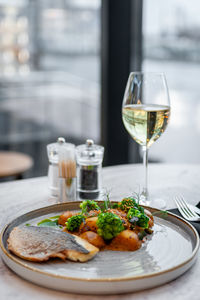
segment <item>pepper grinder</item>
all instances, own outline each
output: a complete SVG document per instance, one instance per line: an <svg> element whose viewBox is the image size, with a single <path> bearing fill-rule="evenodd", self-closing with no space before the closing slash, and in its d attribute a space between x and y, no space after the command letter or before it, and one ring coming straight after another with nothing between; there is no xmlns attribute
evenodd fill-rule
<svg viewBox="0 0 200 300"><path fill-rule="evenodd" d="M77 172L77 190L79 199L97 199L101 191L101 178L102 164L104 151L104 147L99 145L94 144L93 140L86 140L86 144L80 145L76 147Z"/></svg>

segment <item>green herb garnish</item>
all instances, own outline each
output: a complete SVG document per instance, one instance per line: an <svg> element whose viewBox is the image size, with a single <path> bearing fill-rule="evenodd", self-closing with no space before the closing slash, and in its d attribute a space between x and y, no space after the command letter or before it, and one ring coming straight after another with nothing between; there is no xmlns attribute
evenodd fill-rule
<svg viewBox="0 0 200 300"><path fill-rule="evenodd" d="M157 211L152 213L153 216L158 216L165 219L168 215L168 212L163 210L164 211Z"/></svg>
<svg viewBox="0 0 200 300"><path fill-rule="evenodd" d="M49 217L49 219L56 220L58 220L60 216L61 215L57 215L55 216Z"/></svg>
<svg viewBox="0 0 200 300"><path fill-rule="evenodd" d="M57 227L61 228L60 227L58 223L58 219L59 217L57 216L55 217L51 217L43 220L37 223L37 226L48 226L53 227Z"/></svg>
<svg viewBox="0 0 200 300"><path fill-rule="evenodd" d="M105 199L103 203L103 208L101 210L102 212L106 211L110 208L112 208L112 204L110 200L110 194L111 190L105 190L104 197L104 199Z"/></svg>

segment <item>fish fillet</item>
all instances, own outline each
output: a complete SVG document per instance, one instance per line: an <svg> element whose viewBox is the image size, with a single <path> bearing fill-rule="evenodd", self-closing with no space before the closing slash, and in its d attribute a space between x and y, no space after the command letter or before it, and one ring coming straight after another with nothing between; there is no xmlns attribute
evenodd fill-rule
<svg viewBox="0 0 200 300"><path fill-rule="evenodd" d="M89 243L85 240L81 238L71 234L49 227L25 226L23 227L15 227L11 232L7 241L8 249L16 255L24 259L37 262L45 261L52 257L56 257L60 258L64 260L69 259L73 261L77 261L84 262L89 260L95 256L99 249Z"/></svg>

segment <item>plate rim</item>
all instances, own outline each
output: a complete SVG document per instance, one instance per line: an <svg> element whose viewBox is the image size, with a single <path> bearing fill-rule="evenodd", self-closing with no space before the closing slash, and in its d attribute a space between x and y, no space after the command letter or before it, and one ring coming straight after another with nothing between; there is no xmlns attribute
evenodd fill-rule
<svg viewBox="0 0 200 300"><path fill-rule="evenodd" d="M17 256L15 256L8 251L4 246L3 240L3 236L7 229L16 219L30 214L39 212L44 210L44 211L54 207L57 208L67 205L79 204L83 201L75 201L71 202L68 202L55 204L46 206L36 209L27 212L15 218L3 227L0 236L0 247L3 252L7 257L9 259L13 262L33 272L38 273L45 276L48 276L59 279L88 282L118 282L125 281L138 280L160 276L164 274L170 273L178 269L179 269L188 264L194 259L198 251L200 244L200 240L199 235L197 231L192 224L187 221L181 217L167 211L167 214L176 219L180 222L184 223L193 233L195 237L196 244L189 258L175 266L162 271L155 272L141 275L124 277L114 278L106 277L108 278L93 278L71 277L69 276L50 273L46 271L40 270L38 268L30 266L25 262L20 261ZM159 212L163 210L147 206L142 206L145 208L150 209L150 211ZM98 202L102 203L104 201L98 200ZM115 203L119 201L110 201Z"/></svg>

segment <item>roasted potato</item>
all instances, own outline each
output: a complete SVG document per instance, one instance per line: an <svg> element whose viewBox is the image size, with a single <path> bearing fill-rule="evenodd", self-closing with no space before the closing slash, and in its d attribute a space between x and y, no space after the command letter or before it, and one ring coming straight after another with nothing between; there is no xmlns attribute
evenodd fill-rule
<svg viewBox="0 0 200 300"><path fill-rule="evenodd" d="M101 249L102 248L106 246L105 242L101 236L100 236L96 233L92 231L87 231L79 235L82 238L86 240L90 243L96 247Z"/></svg>
<svg viewBox="0 0 200 300"><path fill-rule="evenodd" d="M89 217L91 218L87 218L81 225L79 229L79 232L82 233L88 231L98 232L97 231L98 227L97 226L97 221L98 217Z"/></svg>
<svg viewBox="0 0 200 300"><path fill-rule="evenodd" d="M72 217L73 216L78 214L76 213L71 211L67 211L59 217L58 222L59 225L65 226L65 224L68 218Z"/></svg>
<svg viewBox="0 0 200 300"><path fill-rule="evenodd" d="M141 243L142 243L137 234L131 230L125 230L120 233L114 238L113 239L107 248L112 250L125 251L133 251L138 249L141 247Z"/></svg>

